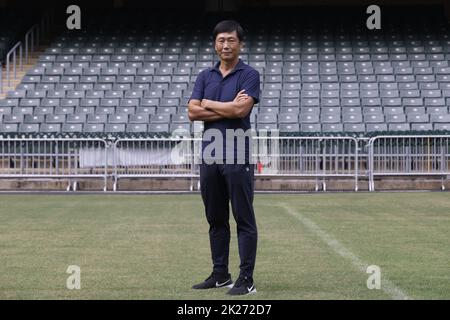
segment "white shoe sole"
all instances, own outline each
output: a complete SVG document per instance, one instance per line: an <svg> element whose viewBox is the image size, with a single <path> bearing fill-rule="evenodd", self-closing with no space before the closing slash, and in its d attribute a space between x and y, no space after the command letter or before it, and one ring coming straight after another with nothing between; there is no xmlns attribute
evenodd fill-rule
<svg viewBox="0 0 450 320"><path fill-rule="evenodd" d="M255 288L249 292L246 293L241 295L240 296L241 296L256 294L257 292L256 288ZM237 296L238 296L240 295L234 295Z"/></svg>
<svg viewBox="0 0 450 320"><path fill-rule="evenodd" d="M247 295L256 294L257 292L256 288L251 291L247 293Z"/></svg>
<svg viewBox="0 0 450 320"><path fill-rule="evenodd" d="M216 285L216 288L229 288L229 289L233 288L234 284L235 283L231 283L231 284L218 287Z"/></svg>

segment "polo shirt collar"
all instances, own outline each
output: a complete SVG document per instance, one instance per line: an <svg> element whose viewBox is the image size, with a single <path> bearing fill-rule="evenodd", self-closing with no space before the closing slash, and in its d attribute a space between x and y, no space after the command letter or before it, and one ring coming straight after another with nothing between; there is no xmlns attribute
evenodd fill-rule
<svg viewBox="0 0 450 320"><path fill-rule="evenodd" d="M230 73L230 74L233 73L238 70L243 69L245 65L243 61L239 58L239 62L238 63L235 67ZM220 63L220 61L218 61L215 65L213 69L211 70L214 70L220 73L221 75L221 73L219 69Z"/></svg>

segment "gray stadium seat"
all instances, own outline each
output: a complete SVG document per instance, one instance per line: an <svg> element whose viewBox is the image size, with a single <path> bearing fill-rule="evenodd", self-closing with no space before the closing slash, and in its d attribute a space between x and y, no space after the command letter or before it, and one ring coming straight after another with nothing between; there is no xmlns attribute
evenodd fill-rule
<svg viewBox="0 0 450 320"><path fill-rule="evenodd" d="M298 132L300 131L300 127L299 123L281 123L280 122L279 127L280 132Z"/></svg>
<svg viewBox="0 0 450 320"><path fill-rule="evenodd" d="M321 132L321 125L318 123L303 123L300 125L302 133L303 132Z"/></svg>
<svg viewBox="0 0 450 320"><path fill-rule="evenodd" d="M5 133L17 132L18 128L18 124L16 123L7 123L9 124L3 123L5 124L0 124L0 132Z"/></svg>
<svg viewBox="0 0 450 320"><path fill-rule="evenodd" d="M39 130L40 132L49 133L57 133L61 132L61 123L42 123Z"/></svg>
<svg viewBox="0 0 450 320"><path fill-rule="evenodd" d="M145 123L130 123L126 125L126 132L138 133L147 132L147 124Z"/></svg>
<svg viewBox="0 0 450 320"><path fill-rule="evenodd" d="M40 125L36 123L30 124L25 123L21 123L19 126L18 132L30 133L39 132L39 127Z"/></svg>
<svg viewBox="0 0 450 320"><path fill-rule="evenodd" d="M366 123L366 131L368 132L383 131L387 131L387 124L385 123Z"/></svg>
<svg viewBox="0 0 450 320"><path fill-rule="evenodd" d="M148 132L153 132L157 133L158 132L169 132L169 124L167 123L151 123L148 127Z"/></svg>
<svg viewBox="0 0 450 320"><path fill-rule="evenodd" d="M112 132L110 133L119 132L125 132L125 125L124 123L116 124L107 123L106 125L105 123L105 132Z"/></svg>
<svg viewBox="0 0 450 320"><path fill-rule="evenodd" d="M100 133L104 132L104 128L105 124L103 123L88 123L84 125L83 132L92 133Z"/></svg>

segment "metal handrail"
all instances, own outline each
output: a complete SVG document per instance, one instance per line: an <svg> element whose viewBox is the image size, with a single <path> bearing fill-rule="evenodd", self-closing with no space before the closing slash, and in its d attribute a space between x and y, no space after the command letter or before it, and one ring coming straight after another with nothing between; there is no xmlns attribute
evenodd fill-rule
<svg viewBox="0 0 450 320"><path fill-rule="evenodd" d="M49 32L53 21L53 16L51 12L45 13L40 22L33 25L26 33L24 38L25 54L25 59L22 59L22 52L23 46L21 41L15 44L13 48L8 52L6 59L6 77L8 88L10 85L10 55L13 54L13 65L14 79L16 79L16 51L19 46L20 57L19 62L20 68L23 72L23 68L24 60L27 64L29 61L29 54L35 51L35 47L39 47L40 43L40 37L45 34ZM0 93L3 93L3 82L2 75L0 72ZM0 63L0 71L1 69L1 65Z"/></svg>
<svg viewBox="0 0 450 320"><path fill-rule="evenodd" d="M39 26L40 25L36 24L29 29L25 35L25 60L28 64L29 60L29 40L28 42L29 36L31 36L31 40L30 42L31 48L30 52L32 52L34 51L35 43L34 35L36 34L36 46L39 46Z"/></svg>
<svg viewBox="0 0 450 320"><path fill-rule="evenodd" d="M3 66L1 62L0 63L0 93L3 93L3 80L2 76L3 70Z"/></svg>
<svg viewBox="0 0 450 320"><path fill-rule="evenodd" d="M19 61L20 65L20 69L23 70L22 51L22 42L20 41L7 53L6 60L6 71L7 83L9 87L10 85L10 55L13 54L13 65L14 79L18 78L17 77L16 68L16 49L19 48L19 54L20 56Z"/></svg>

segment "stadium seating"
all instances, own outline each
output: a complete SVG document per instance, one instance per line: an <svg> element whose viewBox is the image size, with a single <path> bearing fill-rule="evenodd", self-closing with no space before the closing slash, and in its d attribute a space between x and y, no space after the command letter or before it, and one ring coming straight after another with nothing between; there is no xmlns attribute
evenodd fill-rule
<svg viewBox="0 0 450 320"><path fill-rule="evenodd" d="M450 130L450 26L439 14L386 19L381 31L369 31L360 20L340 16L334 19L318 19L306 16L301 21L274 16L269 27L262 18L244 22L248 35L240 57L260 72L262 93L260 103L254 107L250 116L254 129L278 129L283 132L311 132L334 133L347 132L368 133L376 131ZM1 132L83 132L88 133L117 132L169 132L177 128L194 129L187 116L187 103L198 73L217 62L210 33L214 20L194 22L185 18L163 21L157 15L136 17L105 14L86 24L81 32L61 31L35 65L29 70L15 91L8 92L6 99L0 101Z"/></svg>

